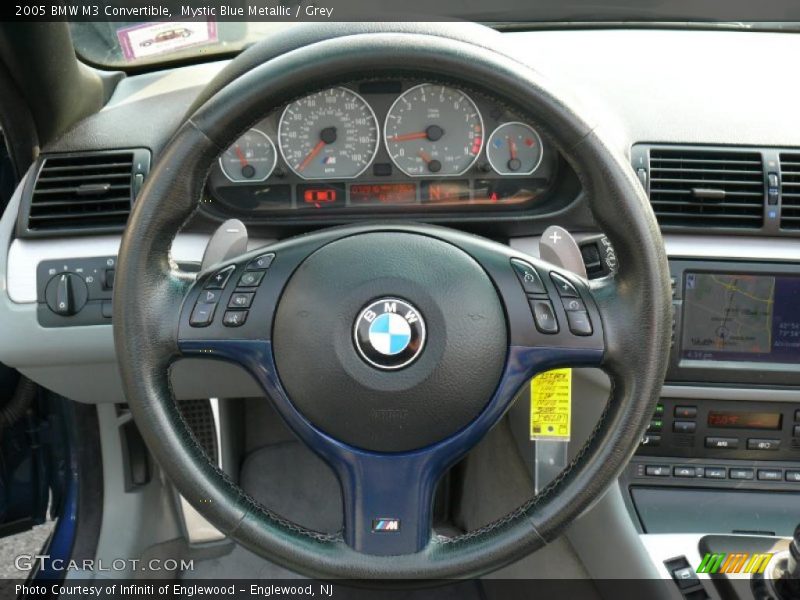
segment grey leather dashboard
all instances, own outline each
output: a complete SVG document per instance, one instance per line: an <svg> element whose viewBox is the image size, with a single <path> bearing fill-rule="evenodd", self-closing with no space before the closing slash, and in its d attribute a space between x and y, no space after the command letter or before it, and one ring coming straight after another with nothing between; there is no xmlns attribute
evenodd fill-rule
<svg viewBox="0 0 800 600"><path fill-rule="evenodd" d="M595 114L626 153L635 142L725 144L800 147L800 121L797 117L800 80L789 75L800 52L800 35L733 31L630 30L573 30L508 33L503 36L504 50L553 79ZM13 240L19 189L0 223L0 359L60 394L85 402L124 402L116 369L110 325L51 329L40 328L36 316L34 272L39 259L114 254L120 240L115 237ZM59 152L136 147L150 148L155 160L203 86L226 65L224 61L123 78L105 109L78 123L44 152ZM256 395L259 388L242 371L220 363L187 360L176 369L176 393L184 398L201 395L239 396ZM173 246L173 254L183 260L200 260L205 236L188 231ZM786 255L800 260L800 239L783 239L780 245ZM727 243L724 238L697 239L699 253Z"/></svg>

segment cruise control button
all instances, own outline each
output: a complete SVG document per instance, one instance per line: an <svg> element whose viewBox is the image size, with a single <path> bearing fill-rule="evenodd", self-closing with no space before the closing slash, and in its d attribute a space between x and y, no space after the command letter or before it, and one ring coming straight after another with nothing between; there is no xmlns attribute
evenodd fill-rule
<svg viewBox="0 0 800 600"><path fill-rule="evenodd" d="M235 265L231 265L218 271L213 275L209 279L205 286L205 289L223 289L231 275L235 269Z"/></svg>
<svg viewBox="0 0 800 600"><path fill-rule="evenodd" d="M190 319L190 325L194 327L204 327L208 325L212 322L216 306L215 304L197 304L193 310Z"/></svg>
<svg viewBox="0 0 800 600"><path fill-rule="evenodd" d="M242 274L237 285L243 287L255 287L259 285L265 274L265 271L247 271Z"/></svg>
<svg viewBox="0 0 800 600"><path fill-rule="evenodd" d="M219 300L221 294L221 290L216 290L206 289L201 292L198 298L198 303L211 304L216 304Z"/></svg>
<svg viewBox="0 0 800 600"><path fill-rule="evenodd" d="M557 290L559 295L563 298L575 298L579 297L577 291L571 283L559 274L552 272L550 274L551 279Z"/></svg>
<svg viewBox="0 0 800 600"><path fill-rule="evenodd" d="M244 310L241 311L237 310L229 310L224 313L223 320L223 324L227 327L238 327L244 324L247 318L248 311Z"/></svg>
<svg viewBox="0 0 800 600"><path fill-rule="evenodd" d="M654 465L647 465L645 472L647 476L651 476L668 477L670 473L670 470L668 466Z"/></svg>
<svg viewBox="0 0 800 600"><path fill-rule="evenodd" d="M754 477L754 473L753 469L741 468L730 468L729 475L730 479L745 480L752 480Z"/></svg>
<svg viewBox="0 0 800 600"><path fill-rule="evenodd" d="M706 437L705 442L705 448L722 449L737 449L739 445L739 438L715 437Z"/></svg>
<svg viewBox="0 0 800 600"><path fill-rule="evenodd" d="M785 476L785 480L788 482L800 483L800 471L793 470L795 471L786 471Z"/></svg>
<svg viewBox="0 0 800 600"><path fill-rule="evenodd" d="M750 450L775 451L779 449L780 445L780 439L767 439L751 438L747 440L747 449Z"/></svg>
<svg viewBox="0 0 800 600"><path fill-rule="evenodd" d="M727 475L725 467L706 467L704 472L706 478L721 479L725 479Z"/></svg>
<svg viewBox="0 0 800 600"><path fill-rule="evenodd" d="M511 263L520 282L525 292L531 294L545 294L546 290L541 278L534 267L523 261L518 259L511 259Z"/></svg>
<svg viewBox="0 0 800 600"><path fill-rule="evenodd" d="M562 302L564 309L568 312L581 311L585 311L585 306L581 300L577 298L562 298Z"/></svg>
<svg viewBox="0 0 800 600"><path fill-rule="evenodd" d="M530 306L532 311L537 329L541 332L547 334L553 334L558 333L559 329L552 305L548 300L529 299Z"/></svg>
<svg viewBox="0 0 800 600"><path fill-rule="evenodd" d="M592 334L592 326L587 311L569 311L566 313L570 332L579 336L587 336Z"/></svg>
<svg viewBox="0 0 800 600"><path fill-rule="evenodd" d="M228 305L229 308L248 308L251 306L252 300L255 294L251 292L238 292L231 295Z"/></svg>
<svg viewBox="0 0 800 600"><path fill-rule="evenodd" d="M275 258L275 253L269 253L258 257L253 260L246 265L246 270L265 270L269 268Z"/></svg>
<svg viewBox="0 0 800 600"><path fill-rule="evenodd" d="M780 470L766 469L758 469L757 476L758 480L767 481L778 481L782 480L782 473Z"/></svg>

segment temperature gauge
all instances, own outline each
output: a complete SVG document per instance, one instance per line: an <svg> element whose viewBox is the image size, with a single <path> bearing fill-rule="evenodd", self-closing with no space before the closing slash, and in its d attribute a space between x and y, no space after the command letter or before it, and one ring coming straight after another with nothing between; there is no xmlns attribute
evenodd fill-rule
<svg viewBox="0 0 800 600"><path fill-rule="evenodd" d="M275 147L271 139L264 133L256 129L250 129L233 143L223 154L219 159L220 168L228 180L238 183L243 182L260 182L266 180L272 173L276 163L277 155Z"/></svg>
<svg viewBox="0 0 800 600"><path fill-rule="evenodd" d="M488 141L487 148L487 157L493 169L500 175L530 175L537 169L541 162L543 156L541 139L536 131L527 124L520 122L509 122L501 125L493 132Z"/></svg>

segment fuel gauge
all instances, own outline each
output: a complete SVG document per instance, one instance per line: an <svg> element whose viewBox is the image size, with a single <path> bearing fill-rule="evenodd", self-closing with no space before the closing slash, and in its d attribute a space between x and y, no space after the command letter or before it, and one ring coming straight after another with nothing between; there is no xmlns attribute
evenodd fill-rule
<svg viewBox="0 0 800 600"><path fill-rule="evenodd" d="M527 124L520 122L509 122L501 125L491 134L487 146L487 157L493 169L500 175L530 175L537 169L541 162L543 153L541 139L536 131Z"/></svg>
<svg viewBox="0 0 800 600"><path fill-rule="evenodd" d="M221 170L228 180L238 183L245 182L260 182L266 180L273 172L277 158L275 146L269 136L257 129L250 129L234 142L222 155L219 159Z"/></svg>

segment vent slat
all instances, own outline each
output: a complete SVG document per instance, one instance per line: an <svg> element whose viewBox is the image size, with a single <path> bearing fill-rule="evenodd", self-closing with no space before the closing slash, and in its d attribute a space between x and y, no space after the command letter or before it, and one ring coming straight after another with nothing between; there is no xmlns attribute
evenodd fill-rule
<svg viewBox="0 0 800 600"><path fill-rule="evenodd" d="M781 180L781 211L780 228L786 230L800 230L800 154L796 153L780 153Z"/></svg>
<svg viewBox="0 0 800 600"><path fill-rule="evenodd" d="M111 153L97 153L67 156L49 156L45 158L34 185L28 217L28 230L40 232L80 230L125 226L130 212L133 194L132 184L134 163L134 152L115 152Z"/></svg>
<svg viewBox="0 0 800 600"><path fill-rule="evenodd" d="M757 152L709 148L668 148L650 147L649 189L651 204L661 226L701 227L722 227L748 229L758 229L763 226L764 198L764 176L761 154Z"/></svg>

